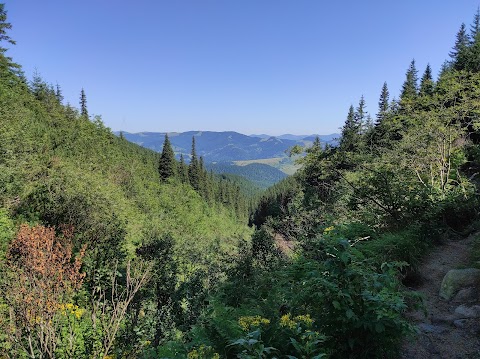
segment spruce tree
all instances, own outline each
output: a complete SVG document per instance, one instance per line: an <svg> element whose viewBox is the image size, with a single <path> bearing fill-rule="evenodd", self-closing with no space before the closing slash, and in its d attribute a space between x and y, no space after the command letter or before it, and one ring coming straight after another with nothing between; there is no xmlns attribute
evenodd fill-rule
<svg viewBox="0 0 480 359"><path fill-rule="evenodd" d="M179 169L178 171L179 177L182 183L189 183L189 180L188 167L185 162L183 154L180 155L180 160Z"/></svg>
<svg viewBox="0 0 480 359"><path fill-rule="evenodd" d="M195 190L199 191L200 187L200 178L199 163L196 152L195 143L195 138L193 135L192 139L192 143L191 158L188 170L188 175L190 183Z"/></svg>
<svg viewBox="0 0 480 359"><path fill-rule="evenodd" d="M368 113L366 110L366 105L365 100L363 94L360 99L358 107L356 109L354 117L356 122L359 129L359 133L361 134L365 132L366 130L366 121L368 117Z"/></svg>
<svg viewBox="0 0 480 359"><path fill-rule="evenodd" d="M421 79L420 88L419 92L420 96L432 96L434 92L434 88L435 84L433 80L432 75L431 68L429 64L427 64L427 66L423 75Z"/></svg>
<svg viewBox="0 0 480 359"><path fill-rule="evenodd" d="M158 170L160 175L161 180L165 181L169 178L173 177L176 172L176 162L174 153L170 142L167 134L165 134L165 138L161 155L159 162Z"/></svg>
<svg viewBox="0 0 480 359"><path fill-rule="evenodd" d="M479 35L480 31L480 6L477 10L476 14L474 15L474 19L472 24L471 26L470 39L470 43L473 44L474 43L477 36Z"/></svg>
<svg viewBox="0 0 480 359"><path fill-rule="evenodd" d="M341 150L345 152L353 151L357 148L360 137L359 132L360 134L360 126L357 120L357 116L354 109L353 105L351 105L348 112L347 118L341 132L340 144L339 145Z"/></svg>
<svg viewBox="0 0 480 359"><path fill-rule="evenodd" d="M470 42L469 36L466 32L466 27L464 23L462 24L458 32L457 32L455 44L452 50L449 54L452 60L451 61L453 67L457 70L461 70L465 68L467 64L468 60L468 54Z"/></svg>
<svg viewBox="0 0 480 359"><path fill-rule="evenodd" d="M389 92L388 87L386 82L384 82L381 92L378 104L378 111L376 115L376 121L375 125L377 125L381 124L384 120L389 109Z"/></svg>
<svg viewBox="0 0 480 359"><path fill-rule="evenodd" d="M406 100L412 100L416 98L418 93L418 75L417 70L415 66L415 60L412 60L406 74L406 78L404 84L403 82L402 91L400 97L400 102L404 102Z"/></svg>
<svg viewBox="0 0 480 359"><path fill-rule="evenodd" d="M81 90L80 100L81 116L87 118L88 118L87 102L85 92L83 88Z"/></svg>
<svg viewBox="0 0 480 359"><path fill-rule="evenodd" d="M1 3L0 6L0 67L3 69L8 70L19 78L24 80L21 82L25 82L23 73L21 70L21 66L13 62L12 58L5 55L7 48L2 45L6 43L14 46L16 43L8 34L8 30L11 30L12 26L7 20L7 13L5 9L5 4Z"/></svg>
<svg viewBox="0 0 480 359"><path fill-rule="evenodd" d="M480 8L479 8L474 18L474 21L471 27L470 45L466 54L466 69L470 71L476 72L480 72Z"/></svg>
<svg viewBox="0 0 480 359"><path fill-rule="evenodd" d="M11 24L6 21L7 19L7 13L5 9L5 4L1 3L3 4L0 4L0 42L6 42L12 45L14 45L17 43L7 34L7 30L11 30L12 26ZM7 49L3 47L0 47L0 52L5 52Z"/></svg>
<svg viewBox="0 0 480 359"><path fill-rule="evenodd" d="M64 99L64 95L63 97L62 91L59 84L56 84L56 87L55 96L61 105Z"/></svg>

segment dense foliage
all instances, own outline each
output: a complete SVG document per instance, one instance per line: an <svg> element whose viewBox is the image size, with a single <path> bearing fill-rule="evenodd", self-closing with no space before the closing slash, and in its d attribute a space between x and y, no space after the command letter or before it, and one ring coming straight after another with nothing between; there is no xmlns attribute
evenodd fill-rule
<svg viewBox="0 0 480 359"><path fill-rule="evenodd" d="M64 105L60 87L53 88L37 74L28 82L3 49L1 54L0 81L0 244L0 356L14 358L30 357L85 358L113 355L136 357L149 342L157 343L182 328L187 328L205 306L204 298L231 264L223 258L236 252L238 244L248 237L250 231L246 225L246 203L236 184L210 175L199 165L199 187L196 191L190 183L190 178L181 178L181 163L171 161L172 157L144 149L116 136L104 126L100 118L89 116L86 91L82 89L78 110L68 104ZM9 27L3 4L0 9L0 32L3 43L12 43L4 31Z"/></svg>
<svg viewBox="0 0 480 359"><path fill-rule="evenodd" d="M247 227L247 183L240 189L235 178L208 173L192 139L189 161L177 161L167 135L160 155L115 136L98 117L89 117L86 92L81 89L79 110L64 104L60 86L53 87L36 74L29 83L18 65L6 56L6 47L0 50L0 357L14 358L393 358L403 337L413 331L403 314L420 300L402 286L402 278L412 271L430 245L448 230L459 234L478 216L477 176L480 165L480 71L478 56L480 17L477 13L470 35L462 25L451 58L435 81L428 66L419 81L414 60L409 65L399 100L391 100L387 84L382 85L377 116L372 120L362 95L357 106L350 106L338 147L323 146L318 139L304 152L299 173L278 183L263 194L249 218L255 232ZM13 44L6 31L10 28L4 6L0 4L0 42ZM296 146L291 153L304 151Z"/></svg>

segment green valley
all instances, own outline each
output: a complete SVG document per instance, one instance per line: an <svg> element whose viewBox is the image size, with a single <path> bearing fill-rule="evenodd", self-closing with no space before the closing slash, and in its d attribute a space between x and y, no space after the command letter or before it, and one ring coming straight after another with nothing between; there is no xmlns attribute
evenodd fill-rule
<svg viewBox="0 0 480 359"><path fill-rule="evenodd" d="M0 7L0 358L154 359L287 358L292 359L401 358L404 340L413 340L421 330L407 313L425 308L423 297L410 284L422 280L421 263L438 245L477 233L480 227L479 173L480 169L480 11L475 14L470 33L462 24L449 58L436 78L428 65L419 79L415 60L408 65L399 97L392 99L386 82L382 84L375 118L368 113L364 95L347 110L341 134L322 137L243 135L236 132L195 131L178 133L138 132L113 132L98 116L90 115L88 92L79 86L79 109L65 102L60 85L54 86L37 74L30 80L8 52L13 45L5 4ZM474 241L472 259L477 263L479 238ZM480 350L473 342L466 353L472 357ZM445 330L462 330L458 323Z"/></svg>

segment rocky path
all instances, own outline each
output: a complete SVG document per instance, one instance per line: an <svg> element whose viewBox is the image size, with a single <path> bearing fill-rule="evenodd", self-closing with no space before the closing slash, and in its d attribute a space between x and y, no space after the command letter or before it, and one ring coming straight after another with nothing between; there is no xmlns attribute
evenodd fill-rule
<svg viewBox="0 0 480 359"><path fill-rule="evenodd" d="M469 264L469 255L474 235L465 239L447 242L434 250L419 268L420 278L412 289L424 295L427 314L426 318L422 310L408 314L418 328L418 334L406 340L403 346L401 354L401 359L451 359L480 358L480 300L478 286L467 285L455 291L455 296L449 301L442 299L439 294L443 278L451 269L464 268Z"/></svg>

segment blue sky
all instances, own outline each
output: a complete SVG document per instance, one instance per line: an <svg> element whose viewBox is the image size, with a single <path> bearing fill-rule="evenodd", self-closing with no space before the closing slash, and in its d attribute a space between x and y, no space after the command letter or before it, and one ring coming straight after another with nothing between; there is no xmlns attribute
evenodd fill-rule
<svg viewBox="0 0 480 359"><path fill-rule="evenodd" d="M13 26L10 36L18 42L8 52L23 68L30 79L35 68L47 82L61 84L66 100L77 107L81 87L86 90L89 113L100 115L107 126L114 130L139 131L233 130L243 133L302 134L339 132L350 104L356 105L361 95L365 96L368 110L373 116L377 109L378 98L383 82L387 81L392 97L398 94L410 61L415 58L420 76L428 62L436 74L454 43L456 34L462 22L470 24L479 4L475 1L402 0L390 1L252 0L140 0L135 1L113 0L64 1L13 0L5 2L8 18Z"/></svg>

